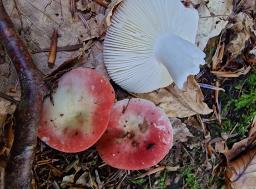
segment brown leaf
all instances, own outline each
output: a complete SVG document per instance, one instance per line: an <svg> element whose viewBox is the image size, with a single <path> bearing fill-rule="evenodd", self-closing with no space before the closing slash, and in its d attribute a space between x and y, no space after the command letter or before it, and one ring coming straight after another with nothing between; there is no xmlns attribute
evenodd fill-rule
<svg viewBox="0 0 256 189"><path fill-rule="evenodd" d="M212 112L212 110L202 101L204 101L204 97L202 92L198 84L194 78L195 77L189 76L187 81L183 89L184 90L181 90L176 86L171 85L171 86L149 93L143 94L136 94L135 96L153 101L153 102L161 108L171 117L188 117L197 114L208 114Z"/></svg>
<svg viewBox="0 0 256 189"><path fill-rule="evenodd" d="M11 123L5 126L6 143L6 147L9 149L11 149L14 139L14 135L13 124Z"/></svg>
<svg viewBox="0 0 256 189"><path fill-rule="evenodd" d="M76 7L80 1L80 9L82 5L81 3L85 2L82 6L86 6L87 12L83 13L76 11L72 20L72 13L71 15L69 1L61 1L43 0L45 1L38 0L32 1L22 0L16 1L22 16L19 16L12 1L4 0L4 3L17 29L21 29L26 32L24 36L28 43L29 47L32 51L39 51L40 53L33 54L34 61L38 68L45 74L49 74L52 70L48 68L47 62L48 62L47 58L48 54L44 52L40 52L40 49L44 49L48 48L51 41L52 30L57 27L59 36L58 41L58 47L65 47L77 45L96 37L100 37L105 31L104 13L105 8L92 1L93 0L77 1ZM56 68L66 61L73 58L75 54L79 53L79 49L73 52L62 51L57 53L56 62L53 68ZM23 25L21 26L20 18L22 21ZM79 15L83 15L81 20Z"/></svg>
<svg viewBox="0 0 256 189"><path fill-rule="evenodd" d="M0 91L4 93L6 93L9 89L10 86L14 86L16 84L17 80L17 74L12 64L7 62L6 62L2 64L0 64Z"/></svg>
<svg viewBox="0 0 256 189"><path fill-rule="evenodd" d="M92 38L103 36L101 35L105 32L104 19L105 18L103 14L100 14L96 15L96 17L94 17L89 20L88 19L88 24L90 36L94 37Z"/></svg>
<svg viewBox="0 0 256 189"><path fill-rule="evenodd" d="M227 146L226 145L226 141L224 140L219 140L221 141L217 141L215 144L215 147L214 148L215 152L220 153L224 153L226 150Z"/></svg>
<svg viewBox="0 0 256 189"><path fill-rule="evenodd" d="M14 113L15 109L16 109L16 105L15 105L8 101L1 98L0 99L0 129L1 129L3 124L5 120L7 115L10 114Z"/></svg>
<svg viewBox="0 0 256 189"><path fill-rule="evenodd" d="M174 118L169 118L173 128L174 143L179 142L187 142L188 138L189 137L193 137L193 136L187 127L180 119Z"/></svg>
<svg viewBox="0 0 256 189"><path fill-rule="evenodd" d="M94 43L89 52L89 54L86 60L85 61L84 67L94 68L97 72L104 76L106 79L110 79L107 73L107 71L105 67L103 56L103 45L102 43L97 41L97 42Z"/></svg>
<svg viewBox="0 0 256 189"><path fill-rule="evenodd" d="M247 12L252 10L256 10L255 8L256 8L255 6L256 4L255 0L234 0L233 5L234 3L234 11L235 13L242 12Z"/></svg>
<svg viewBox="0 0 256 189"><path fill-rule="evenodd" d="M230 188L235 189L254 189L256 186L256 148L255 148L243 154L237 159L228 164L228 166L226 170L226 174L227 184Z"/></svg>
<svg viewBox="0 0 256 189"><path fill-rule="evenodd" d="M256 139L256 117L255 117L250 129L249 134L249 136L241 141L234 144L232 148L223 153L226 157L227 161L227 166L226 170L225 175L227 181L226 183L229 188L236 189L244 189L255 188L256 184L256 149L254 143L255 145Z"/></svg>
<svg viewBox="0 0 256 189"><path fill-rule="evenodd" d="M106 25L108 28L111 24L111 18L115 9L123 0L113 0L109 5L107 10L106 11L106 15L105 19Z"/></svg>
<svg viewBox="0 0 256 189"><path fill-rule="evenodd" d="M227 160L227 161L231 161L244 151L254 143L256 142L256 117L255 117L249 131L248 137L238 142L233 145L232 149L226 151L224 154Z"/></svg>
<svg viewBox="0 0 256 189"><path fill-rule="evenodd" d="M200 19L199 20L199 24L197 36L196 43L201 49L204 49L209 39L213 37L218 36L221 32L226 26L228 22L228 18L229 16L232 12L233 6L232 4L233 0L191 0L194 5L196 5L197 9L198 10Z"/></svg>
<svg viewBox="0 0 256 189"><path fill-rule="evenodd" d="M225 53L230 53L230 59L235 59L244 49L246 45L246 43L250 38L252 33L254 33L254 35L256 35L256 31L254 29L254 20L248 15L244 13L240 13L234 17L233 22L228 25L227 28L228 34L229 32L232 37L231 40L227 46L227 52Z"/></svg>
<svg viewBox="0 0 256 189"><path fill-rule="evenodd" d="M226 44L223 44L219 43L217 47L216 51L212 59L212 70L217 70L217 69L221 63L224 55L225 45Z"/></svg>

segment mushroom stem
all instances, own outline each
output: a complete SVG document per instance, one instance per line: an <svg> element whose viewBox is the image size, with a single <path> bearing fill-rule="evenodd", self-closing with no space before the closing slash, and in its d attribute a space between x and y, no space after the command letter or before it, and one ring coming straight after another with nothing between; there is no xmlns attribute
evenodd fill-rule
<svg viewBox="0 0 256 189"><path fill-rule="evenodd" d="M18 74L21 87L21 100L15 113L16 124L14 141L6 168L5 183L5 189L16 189L31 188L31 170L35 151L37 135L37 128L41 111L45 88L42 75L33 63L32 58L26 46L16 32L13 24L4 7L2 0L0 2L0 39L13 63Z"/></svg>
<svg viewBox="0 0 256 189"><path fill-rule="evenodd" d="M199 73L199 65L204 63L205 53L200 49L190 42L176 35L165 35L156 40L155 46L155 53L156 59L166 67L170 74L172 78L179 88L182 88L184 83L186 80L188 75L193 75Z"/></svg>

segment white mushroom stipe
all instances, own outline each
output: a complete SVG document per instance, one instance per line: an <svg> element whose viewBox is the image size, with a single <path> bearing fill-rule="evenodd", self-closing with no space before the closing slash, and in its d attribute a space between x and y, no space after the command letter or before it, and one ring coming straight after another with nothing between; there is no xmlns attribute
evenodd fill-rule
<svg viewBox="0 0 256 189"><path fill-rule="evenodd" d="M165 87L175 82L178 87L182 88L186 80L188 75L193 75L199 73L199 65L204 63L205 53L195 46L195 42L199 19L198 12L192 8L187 8L178 0L125 0L117 10L112 19L112 23L108 30L104 44L104 60L110 77L120 86L129 92L142 93L150 92L157 89Z"/></svg>

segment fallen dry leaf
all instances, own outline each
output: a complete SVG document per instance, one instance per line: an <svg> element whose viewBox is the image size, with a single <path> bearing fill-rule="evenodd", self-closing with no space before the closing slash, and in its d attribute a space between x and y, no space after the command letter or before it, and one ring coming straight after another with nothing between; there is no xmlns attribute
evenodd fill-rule
<svg viewBox="0 0 256 189"><path fill-rule="evenodd" d="M214 148L215 152L220 153L224 153L226 150L227 149L226 142L225 140L220 140L222 141L219 141L215 143L215 147Z"/></svg>
<svg viewBox="0 0 256 189"><path fill-rule="evenodd" d="M96 16L88 20L87 24L88 24L90 36L93 38L96 38L102 36L105 31L104 21L105 17L103 14L97 14Z"/></svg>
<svg viewBox="0 0 256 189"><path fill-rule="evenodd" d="M227 181L226 183L229 188L236 189L246 189L255 188L256 184L256 149L254 143L255 145L256 139L256 117L255 117L250 129L248 137L239 142L235 143L232 148L232 149L225 151L224 154L227 160L227 166L225 176Z"/></svg>
<svg viewBox="0 0 256 189"><path fill-rule="evenodd" d="M198 84L194 78L193 76L189 76L187 81L182 91L176 86L172 85L166 88L160 89L156 91L150 93L142 94L135 94L135 96L146 99L150 100L160 107L161 108L166 112L168 116L173 117L188 117L197 114L208 114L212 112L212 110L203 102L204 100L204 96Z"/></svg>
<svg viewBox="0 0 256 189"><path fill-rule="evenodd" d="M16 105L4 99L0 98L0 129L2 128L3 124L5 121L7 115L9 114L13 114L16 108Z"/></svg>
<svg viewBox="0 0 256 189"><path fill-rule="evenodd" d="M118 5L124 0L113 0L109 5L107 10L106 11L106 15L105 20L107 28L108 27L111 25L111 18L116 7L118 7Z"/></svg>
<svg viewBox="0 0 256 189"><path fill-rule="evenodd" d="M77 10L84 11L90 11L94 13L95 13L97 8L97 5L95 1L89 1L85 2L84 0L78 0L76 3Z"/></svg>
<svg viewBox="0 0 256 189"><path fill-rule="evenodd" d="M235 189L255 189L256 187L256 150L255 148L243 154L237 159L228 164L228 166L226 170L226 176L228 188Z"/></svg>
<svg viewBox="0 0 256 189"><path fill-rule="evenodd" d="M13 123L12 117L8 115L10 115L13 114L16 108L16 105L4 99L0 98L0 170L2 166L3 168L5 164L11 148L13 143L14 138Z"/></svg>
<svg viewBox="0 0 256 189"><path fill-rule="evenodd" d="M16 84L17 80L17 75L13 65L12 64L4 63L2 64L0 64L0 91L5 93L6 92L7 92L10 86L14 86Z"/></svg>
<svg viewBox="0 0 256 189"><path fill-rule="evenodd" d="M107 75L107 71L105 67L103 56L103 48L102 43L97 41L91 47L88 54L87 59L86 59L84 64L83 67L92 68L93 68L99 73L105 77L106 79L110 79L108 73Z"/></svg>
<svg viewBox="0 0 256 189"><path fill-rule="evenodd" d="M256 117L255 117L252 124L251 125L248 135L248 137L244 139L239 142L235 143L232 148L233 149L228 150L225 152L225 156L228 161L230 161L235 158L241 153L245 150L255 142L256 142Z"/></svg>
<svg viewBox="0 0 256 189"><path fill-rule="evenodd" d="M74 45L79 41L81 35L86 35L87 30L79 19L73 20L69 9L69 1L63 1L60 5L59 1L55 1L47 0L43 1L39 0L32 1L22 0L17 1L17 6L22 16L21 18L17 13L17 11L14 7L13 1L5 1L4 4L11 17L17 28L21 28L25 29L29 27L31 34L31 40L30 45L33 47L44 48L48 48L51 40L51 36L53 29L58 28L59 34L59 41L58 39L59 46ZM22 18L23 26L20 25L20 19ZM87 37L90 38L89 34Z"/></svg>
<svg viewBox="0 0 256 189"><path fill-rule="evenodd" d="M233 5L234 3L234 11L235 13L242 12L248 12L254 10L255 12L256 8L256 4L255 0L234 0Z"/></svg>
<svg viewBox="0 0 256 189"><path fill-rule="evenodd" d="M228 18L232 12L233 8L233 0L192 0L193 3L197 8L200 16L199 25L197 37L197 45L202 49L204 49L209 39L216 36L220 34L223 29L225 28L228 22Z"/></svg>
<svg viewBox="0 0 256 189"><path fill-rule="evenodd" d="M70 10L69 1L36 0L34 1L22 0L16 1L19 12L15 7L14 1L10 1L4 0L4 4L17 29L24 31L23 36L27 42L30 50L38 52L38 53L33 54L34 61L38 68L45 74L49 74L53 70L48 68L47 61L48 52L40 52L41 49L46 49L50 47L52 30L58 29L58 47L69 47L80 44L80 45L85 41L99 37L105 32L104 19L105 8L98 4L90 0L83 1L85 4L90 3L88 7L89 12L81 12L75 11L73 19ZM77 48L71 52L63 51L57 53L56 62L53 69L55 69L64 62L76 56L79 51Z"/></svg>
<svg viewBox="0 0 256 189"><path fill-rule="evenodd" d="M218 68L219 68L222 61L224 55L225 45L224 43L219 43L217 47L216 51L212 59L212 70L215 71L213 70L218 70Z"/></svg>
<svg viewBox="0 0 256 189"><path fill-rule="evenodd" d="M230 58L228 59L234 59L243 51L246 46L246 43L250 38L253 32L255 36L256 35L256 31L254 28L254 20L248 15L244 13L240 13L234 17L233 22L228 25L226 29L226 31L229 33L226 35L231 35L228 37L232 39L228 44L226 47L227 48L227 52L225 53L230 53Z"/></svg>
<svg viewBox="0 0 256 189"><path fill-rule="evenodd" d="M187 142L188 138L189 137L193 137L193 136L187 127L180 119L174 118L169 118L172 125L173 130L174 142L174 143L179 142Z"/></svg>

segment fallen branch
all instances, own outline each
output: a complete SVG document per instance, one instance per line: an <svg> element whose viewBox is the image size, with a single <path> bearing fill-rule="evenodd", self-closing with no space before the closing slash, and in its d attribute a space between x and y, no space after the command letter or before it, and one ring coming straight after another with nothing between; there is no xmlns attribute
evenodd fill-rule
<svg viewBox="0 0 256 189"><path fill-rule="evenodd" d="M10 157L7 164L5 178L5 189L26 189L31 187L31 170L35 151L36 143L37 129L45 90L42 74L37 69L33 62L30 54L25 45L16 32L13 24L4 8L2 0L0 2L0 39L13 63L18 74L21 87L21 100L15 113L16 122L14 143L11 150Z"/></svg>

